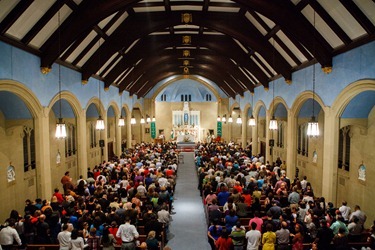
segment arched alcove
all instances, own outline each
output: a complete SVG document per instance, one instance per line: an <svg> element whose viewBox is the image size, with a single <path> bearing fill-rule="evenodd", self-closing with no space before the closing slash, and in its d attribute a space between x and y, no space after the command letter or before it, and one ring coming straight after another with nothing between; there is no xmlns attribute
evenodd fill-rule
<svg viewBox="0 0 375 250"><path fill-rule="evenodd" d="M375 212L371 209L375 204L373 200L367 198L372 196L372 191L375 186L374 183L375 170L372 166L373 154L373 149L375 145L375 80L361 80L348 85L337 97L332 107L338 120L337 136L335 145L337 145L336 151L337 155L334 160L337 171L337 180L335 188L336 194L336 202L339 206L344 199L353 210L354 205L359 205L362 211L366 211L367 216L371 218L375 216ZM356 193L349 192L356 189ZM367 227L371 224L367 223Z"/></svg>
<svg viewBox="0 0 375 250"><path fill-rule="evenodd" d="M46 178L43 171L44 163L42 156L40 138L42 131L40 124L42 108L38 100L31 90L16 81L4 80L0 80L0 139L1 143L0 150L0 160L3 164L3 171L4 181L0 182L0 187L2 191L2 196L5 201L0 204L0 211L10 211L14 208L21 212L24 207L24 200L29 198L34 199L43 194L42 185L42 178ZM9 216L4 213L0 215L0 220L5 221Z"/></svg>

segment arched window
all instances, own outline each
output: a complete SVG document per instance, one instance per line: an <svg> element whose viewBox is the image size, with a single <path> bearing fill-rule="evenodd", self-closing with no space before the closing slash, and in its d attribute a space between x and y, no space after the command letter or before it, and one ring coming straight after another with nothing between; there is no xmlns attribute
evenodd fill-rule
<svg viewBox="0 0 375 250"><path fill-rule="evenodd" d="M65 156L67 157L72 156L76 154L76 128L74 124L67 124L67 136L65 139ZM91 141L90 144L91 146Z"/></svg>
<svg viewBox="0 0 375 250"><path fill-rule="evenodd" d="M23 146L24 166L24 172L31 170L36 168L36 161L35 142L35 134L34 129L25 126L23 130L24 131L23 138Z"/></svg>
<svg viewBox="0 0 375 250"><path fill-rule="evenodd" d="M278 124L277 139L277 145L278 147L283 148L284 146L284 129L283 122L279 122Z"/></svg>
<svg viewBox="0 0 375 250"><path fill-rule="evenodd" d="M351 170L350 169L350 157L351 145L350 126L346 126L346 127L341 128L339 134L339 148L338 167L347 171Z"/></svg>
<svg viewBox="0 0 375 250"><path fill-rule="evenodd" d="M96 130L94 125L91 121L90 126L90 148L92 148L96 147Z"/></svg>
<svg viewBox="0 0 375 250"><path fill-rule="evenodd" d="M308 157L309 149L309 138L307 135L307 123L306 123L298 126L297 147L297 153L304 156Z"/></svg>

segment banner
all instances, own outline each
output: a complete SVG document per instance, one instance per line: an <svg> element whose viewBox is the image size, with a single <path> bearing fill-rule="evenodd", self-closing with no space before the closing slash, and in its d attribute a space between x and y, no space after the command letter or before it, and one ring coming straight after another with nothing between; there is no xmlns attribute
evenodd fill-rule
<svg viewBox="0 0 375 250"><path fill-rule="evenodd" d="M151 122L151 138L154 139L156 138L156 127L155 122Z"/></svg>
<svg viewBox="0 0 375 250"><path fill-rule="evenodd" d="M218 137L222 137L222 123L223 122L219 121L217 123L217 135Z"/></svg>

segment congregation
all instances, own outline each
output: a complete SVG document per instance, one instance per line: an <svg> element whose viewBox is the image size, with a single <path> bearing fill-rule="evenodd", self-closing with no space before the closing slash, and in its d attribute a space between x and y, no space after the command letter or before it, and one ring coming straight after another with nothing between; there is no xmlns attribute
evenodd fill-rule
<svg viewBox="0 0 375 250"><path fill-rule="evenodd" d="M196 148L195 159L199 182L198 188L205 206L208 226L207 236L212 250L241 250L245 249L250 250L290 249L294 250L315 249L375 249L375 223L369 228L364 227L367 217L358 204L352 211L345 201L336 208L332 202L327 202L324 198L315 196L312 186L305 175L300 179L297 172L292 181L287 175L285 162L279 158L273 163L264 160L263 156L252 156L250 147L243 148L233 143L225 144L216 142L208 144L198 144Z"/></svg>
<svg viewBox="0 0 375 250"><path fill-rule="evenodd" d="M92 169L88 168L87 178L80 177L75 183L67 171L61 179L63 192L57 186L50 200L46 199L26 200L24 211L12 210L0 233L0 243L3 250L12 249L18 244L20 249L67 249L88 249L92 250L101 249L105 250L128 249L171 250L166 244L171 219L173 196L178 165L178 154L175 143L151 144L142 143L131 149L126 149L121 156L110 161L104 161Z"/></svg>

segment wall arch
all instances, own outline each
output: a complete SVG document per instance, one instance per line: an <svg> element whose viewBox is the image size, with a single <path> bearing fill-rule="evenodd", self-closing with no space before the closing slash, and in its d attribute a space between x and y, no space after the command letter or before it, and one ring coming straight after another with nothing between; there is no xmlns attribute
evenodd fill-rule
<svg viewBox="0 0 375 250"><path fill-rule="evenodd" d="M270 104L270 106L268 110L269 110L270 114L273 114L275 110L274 110L277 105L280 104L284 105L284 107L285 107L287 111L289 108L287 104L283 98L279 96L278 96L273 99L273 100Z"/></svg>
<svg viewBox="0 0 375 250"><path fill-rule="evenodd" d="M156 98L160 92L164 90L167 87L177 81L184 79L186 79L186 76L178 76L166 82L155 91L151 99L152 103L154 103ZM205 81L202 79L195 76L193 76L189 75L188 78L192 80L196 81L202 84L210 90L215 96L218 101L222 99L221 98L217 90L213 87L206 81Z"/></svg>
<svg viewBox="0 0 375 250"><path fill-rule="evenodd" d="M79 118L82 114L82 108L79 101L74 94L68 91L62 91L61 94L61 99L65 99L70 105L71 106L76 117L76 119L80 119ZM58 92L51 100L48 106L48 112L50 112L55 103L60 100L60 95Z"/></svg>
<svg viewBox="0 0 375 250"><path fill-rule="evenodd" d="M355 96L363 92L368 91L375 91L375 80L371 79L367 79L365 80L361 80L354 82L350 84L340 92L340 93L336 98L332 105L332 109L334 112L335 117L339 118L342 114L349 103Z"/></svg>
<svg viewBox="0 0 375 250"><path fill-rule="evenodd" d="M107 109L105 110L109 111L108 110L112 105L113 110L114 108L115 116L119 116L120 115L120 111L119 107L116 102L112 100L108 105Z"/></svg>
<svg viewBox="0 0 375 250"><path fill-rule="evenodd" d="M92 97L88 102L85 108L86 112L88 108L91 104L94 104L97 108L101 116L106 117L106 109L105 109L103 104L99 99L98 97Z"/></svg>
<svg viewBox="0 0 375 250"><path fill-rule="evenodd" d="M321 107L324 112L326 111L326 107L324 104L323 100L315 93L315 95L313 96L313 92L311 91L304 91L297 96L293 104L292 103L291 111L295 118L297 118L297 116L304 103L309 99L313 99L313 97L315 98L314 99Z"/></svg>
<svg viewBox="0 0 375 250"><path fill-rule="evenodd" d="M22 100L24 101L33 117L34 118L39 118L43 112L43 108L38 99L29 88L18 82L13 80L0 80L0 91L7 91L12 93L16 95Z"/></svg>
<svg viewBox="0 0 375 250"><path fill-rule="evenodd" d="M264 101L260 100L255 103L257 104L255 104L253 109L254 117L257 119L258 116L260 111L261 107L264 107L266 111L267 107L266 109L266 103L265 105Z"/></svg>

